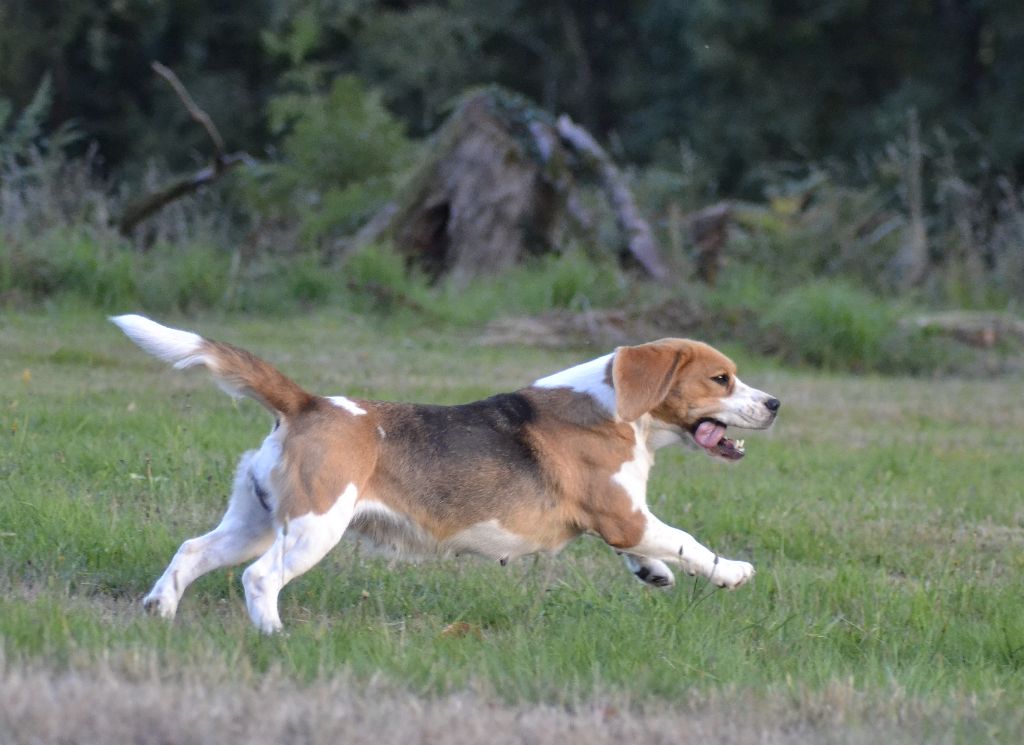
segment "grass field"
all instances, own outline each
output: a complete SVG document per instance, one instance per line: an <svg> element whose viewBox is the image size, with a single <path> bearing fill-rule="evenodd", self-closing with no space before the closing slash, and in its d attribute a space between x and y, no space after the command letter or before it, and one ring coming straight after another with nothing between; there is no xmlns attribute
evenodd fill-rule
<svg viewBox="0 0 1024 745"><path fill-rule="evenodd" d="M830 376L786 370L732 350L745 381L779 395L784 405L773 432L747 437L747 459L730 468L684 450L661 450L649 492L654 511L728 557L752 560L759 572L750 585L728 594L688 580L669 593L640 586L597 539L582 539L560 555L499 566L470 559L396 565L345 542L316 569L285 588L280 605L287 634L263 638L249 625L237 569L202 578L186 595L173 625L145 617L138 603L183 539L206 531L220 516L238 453L259 443L271 423L257 404L231 402L202 374L169 371L133 346L97 312L0 315L0 742L208 742L219 733L246 742L661 742L682 743L1019 742L1024 726L1024 381L1017 377L932 380ZM200 318L175 323L253 349L314 391L453 404L508 389L608 350L547 351L475 346L473 334L327 314L291 319Z"/></svg>

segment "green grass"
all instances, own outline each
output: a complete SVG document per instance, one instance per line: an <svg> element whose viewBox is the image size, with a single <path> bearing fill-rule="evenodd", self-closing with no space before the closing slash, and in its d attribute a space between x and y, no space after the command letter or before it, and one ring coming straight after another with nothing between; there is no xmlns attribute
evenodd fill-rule
<svg viewBox="0 0 1024 745"><path fill-rule="evenodd" d="M110 664L110 660L154 660L166 677L213 665L244 686L272 673L306 686L338 676L392 681L420 695L440 695L471 688L507 702L575 702L598 694L669 702L712 696L750 702L779 697L801 717L841 688L874 702L908 701L979 741L998 741L1023 724L1018 703L1024 699L1024 459L1024 382L1017 378L926 381L898 378L809 375L740 358L743 379L778 395L785 403L773 432L748 437L746 460L730 468L683 450L661 450L648 493L655 512L726 556L751 560L759 570L751 585L727 594L686 579L673 592L653 591L633 581L615 556L595 539L580 540L558 557L520 561L505 568L474 560L395 564L346 544L282 593L281 612L288 634L268 639L251 630L236 569L214 572L188 590L173 625L145 617L137 604L182 540L205 531L220 517L238 453L259 443L270 423L252 402L232 403L201 374L169 371L130 344L97 312L7 315L0 319L0 632L6 665L68 669ZM174 322L257 351L314 391L451 404L510 389L599 352L478 347L469 331L405 328L338 312L288 320L205 319ZM456 621L470 625L464 636L443 633Z"/></svg>

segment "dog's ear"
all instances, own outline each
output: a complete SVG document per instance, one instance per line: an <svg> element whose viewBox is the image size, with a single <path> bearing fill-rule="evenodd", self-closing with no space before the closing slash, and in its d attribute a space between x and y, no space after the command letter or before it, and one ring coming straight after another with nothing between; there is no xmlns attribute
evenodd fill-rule
<svg viewBox="0 0 1024 745"><path fill-rule="evenodd" d="M617 348L612 365L612 382L616 397L616 412L619 418L625 421L633 421L655 408L665 399L678 369L689 358L688 345L679 340L654 342L636 346Z"/></svg>

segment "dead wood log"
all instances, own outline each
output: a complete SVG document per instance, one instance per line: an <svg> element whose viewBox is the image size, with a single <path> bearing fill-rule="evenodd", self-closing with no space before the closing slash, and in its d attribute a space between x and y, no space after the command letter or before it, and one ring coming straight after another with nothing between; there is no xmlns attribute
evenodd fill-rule
<svg viewBox="0 0 1024 745"><path fill-rule="evenodd" d="M252 163L252 158L244 152L226 154L223 138L211 118L194 100L172 70L155 60L150 67L170 85L188 112L191 119L203 127L212 143L214 151L210 164L191 175L178 178L155 192L144 196L128 204L121 213L113 219L112 223L122 235L130 236L137 225L173 202L219 179L225 174L239 165Z"/></svg>
<svg viewBox="0 0 1024 745"><path fill-rule="evenodd" d="M610 204L616 216L617 224L625 236L629 251L650 276L659 280L667 279L668 271L660 256L649 224L639 211L624 177L607 153L585 129L572 121L568 116L564 114L557 119L557 130L562 139L578 154L595 169L599 176Z"/></svg>
<svg viewBox="0 0 1024 745"><path fill-rule="evenodd" d="M991 348L1008 341L1024 342L1024 321L1008 314L984 312L958 311L920 315L903 321L903 323L924 331L950 336L967 345L983 348Z"/></svg>
<svg viewBox="0 0 1024 745"><path fill-rule="evenodd" d="M248 162L248 157L243 153L235 153L218 160L215 164L205 167L193 174L178 179L168 184L157 191L129 204L115 220L116 227L124 235L129 237L137 225L173 202L219 179L223 174L241 164Z"/></svg>

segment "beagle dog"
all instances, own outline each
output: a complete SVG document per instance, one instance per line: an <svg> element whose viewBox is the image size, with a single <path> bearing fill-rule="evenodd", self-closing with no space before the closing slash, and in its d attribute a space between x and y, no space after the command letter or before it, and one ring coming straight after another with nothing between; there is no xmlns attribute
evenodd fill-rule
<svg viewBox="0 0 1024 745"><path fill-rule="evenodd" d="M595 534L618 551L636 578L653 585L670 586L675 582L668 563L730 590L745 584L755 572L750 563L722 558L687 533L662 522L648 509L646 487L655 449L685 440L719 460L736 461L744 456L743 442L725 437L727 427L765 429L775 421L780 401L739 381L734 363L710 345L677 338L618 348L610 354L540 379L520 390L461 405L423 405L312 395L265 361L240 348L167 327L135 314L111 318L139 347L178 368L205 366L226 393L254 398L275 416L273 428L260 447L241 456L227 512L213 531L184 542L143 603L150 612L171 619L186 588L205 572L257 558L242 576L249 615L258 629L269 634L281 629L277 598L283 586L318 563L349 529L400 551L453 554L472 552L502 562L537 552L556 552L580 534Z"/></svg>

